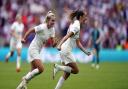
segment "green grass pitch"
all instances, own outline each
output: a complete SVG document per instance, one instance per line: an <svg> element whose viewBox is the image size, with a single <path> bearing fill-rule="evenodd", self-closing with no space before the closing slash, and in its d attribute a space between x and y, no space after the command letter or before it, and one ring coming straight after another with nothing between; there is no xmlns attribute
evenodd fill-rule
<svg viewBox="0 0 128 89"><path fill-rule="evenodd" d="M108 63L110 62L103 62L105 63L101 63L101 66L99 70L93 69L90 66L90 64L78 64L79 70L80 70L79 74L74 75L72 74L68 80L66 80L62 88L60 89L128 89L128 62L114 63L115 62ZM21 79L21 77L25 75L30 69L30 65L27 63L22 63L22 68L21 72L17 73L15 70L15 64L14 62L8 63L0 62L0 89L16 89L17 85L20 83ZM28 89L54 89L60 76L61 76L63 72L58 73L55 79L56 80L52 80L52 68L53 64L44 64L45 68L45 71L40 75L30 81L28 85Z"/></svg>

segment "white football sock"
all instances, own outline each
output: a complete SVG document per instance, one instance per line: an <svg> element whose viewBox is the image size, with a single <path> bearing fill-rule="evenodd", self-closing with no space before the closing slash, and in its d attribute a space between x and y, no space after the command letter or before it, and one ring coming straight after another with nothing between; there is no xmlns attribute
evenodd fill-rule
<svg viewBox="0 0 128 89"><path fill-rule="evenodd" d="M72 68L68 66L63 66L56 64L55 63L55 67L60 70L70 73L71 73Z"/></svg>
<svg viewBox="0 0 128 89"><path fill-rule="evenodd" d="M55 88L56 89L60 89L62 86L65 80L63 77L60 77L60 78Z"/></svg>
<svg viewBox="0 0 128 89"><path fill-rule="evenodd" d="M9 52L6 57L6 58L10 58L11 54L11 52Z"/></svg>
<svg viewBox="0 0 128 89"><path fill-rule="evenodd" d="M16 68L18 68L19 70L20 66L20 61L21 57L19 56L17 56L17 61L16 59L17 64L16 62Z"/></svg>
<svg viewBox="0 0 128 89"><path fill-rule="evenodd" d="M37 67L36 69L35 69L28 73L25 77L26 80L28 81L35 77L35 76L39 74L39 71Z"/></svg>

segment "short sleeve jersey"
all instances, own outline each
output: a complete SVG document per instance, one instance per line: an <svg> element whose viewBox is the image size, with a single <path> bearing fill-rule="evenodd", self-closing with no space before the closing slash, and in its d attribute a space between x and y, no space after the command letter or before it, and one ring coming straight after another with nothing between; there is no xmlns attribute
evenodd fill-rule
<svg viewBox="0 0 128 89"><path fill-rule="evenodd" d="M49 38L54 37L55 37L55 31L54 27L48 29L47 25L48 24L44 23L39 25L35 27L34 27L36 34L31 44L30 45L31 47L40 49L41 48L44 43L45 45L45 43Z"/></svg>
<svg viewBox="0 0 128 89"><path fill-rule="evenodd" d="M71 51L75 46L76 48L76 39L78 39L80 34L80 22L77 20L75 20L74 23L70 24L69 28L67 32L67 33L72 32L74 33L74 35L66 40L62 45L61 48L63 50L71 52Z"/></svg>
<svg viewBox="0 0 128 89"><path fill-rule="evenodd" d="M11 30L14 31L15 31L15 32L19 37L20 38L16 40L21 40L23 31L24 29L24 24L22 23L18 23L17 21L13 23L11 27ZM13 37L11 38L15 39L17 38Z"/></svg>

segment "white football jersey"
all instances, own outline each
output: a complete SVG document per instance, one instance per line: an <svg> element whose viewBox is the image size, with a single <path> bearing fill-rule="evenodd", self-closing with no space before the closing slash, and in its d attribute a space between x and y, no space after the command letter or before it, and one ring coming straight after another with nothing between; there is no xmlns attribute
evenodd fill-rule
<svg viewBox="0 0 128 89"><path fill-rule="evenodd" d="M21 40L23 31L24 29L24 24L23 23L19 23L16 21L12 24L11 29L11 30L15 31L15 32L19 37L19 39L17 39L14 37L12 37L12 39L17 40Z"/></svg>
<svg viewBox="0 0 128 89"><path fill-rule="evenodd" d="M70 24L69 28L67 32L67 33L72 32L74 33L74 35L66 40L62 45L61 48L62 51L67 52L71 52L74 47L76 47L76 39L78 39L80 34L80 24L79 20L75 20L74 23Z"/></svg>
<svg viewBox="0 0 128 89"><path fill-rule="evenodd" d="M44 23L39 25L35 27L34 27L36 34L33 40L30 45L30 50L32 48L36 49L35 48L38 50L40 50L42 47L46 42L49 38L54 37L55 37L55 31L54 27L53 27L49 29L48 28L46 23Z"/></svg>

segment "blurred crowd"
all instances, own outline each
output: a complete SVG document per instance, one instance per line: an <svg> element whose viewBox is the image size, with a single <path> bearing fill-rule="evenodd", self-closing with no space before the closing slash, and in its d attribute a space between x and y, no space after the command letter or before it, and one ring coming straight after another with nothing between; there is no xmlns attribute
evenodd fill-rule
<svg viewBox="0 0 128 89"><path fill-rule="evenodd" d="M88 14L88 19L87 24L83 25L81 29L81 40L83 45L84 43L84 46L88 46L88 42L90 38L91 34L92 31L95 26L94 27L94 22L96 21L98 22L98 26L97 28L101 30L101 34L103 39L101 43L101 48L108 48L121 50L122 49L128 49L128 4L128 0L0 0L0 46L7 46L9 45L10 35L10 28L11 24L15 21L15 17L17 13L20 13L22 15L22 19L25 26L25 28L24 32L26 32L29 28L39 24L43 22L44 19L46 14L49 10L53 10L55 12L56 16L56 20L57 20L55 25L56 29L56 34L61 38L66 34L69 24L69 14L71 11L72 10L80 9L85 10ZM32 35L29 39L30 42L33 37Z"/></svg>

